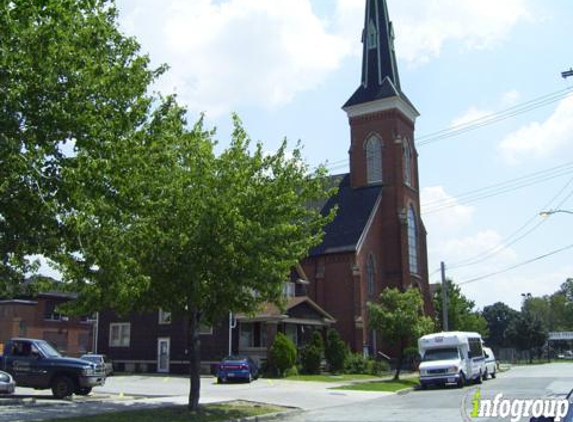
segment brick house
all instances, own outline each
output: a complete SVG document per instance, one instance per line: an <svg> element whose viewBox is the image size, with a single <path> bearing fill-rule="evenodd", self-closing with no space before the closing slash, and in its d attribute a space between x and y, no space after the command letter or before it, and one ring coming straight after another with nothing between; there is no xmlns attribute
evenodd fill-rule
<svg viewBox="0 0 573 422"><path fill-rule="evenodd" d="M308 281L301 267L297 266L291 273L290 279L284 285L285 305L283 310L272 304L264 304L256 315L229 315L229 318L213 326L205 326L200 329L202 371L207 372L224 357L231 354L240 354L247 355L260 362L267 359L268 350L278 332L284 333L298 346L303 345L315 330L320 330L325 334L327 328L336 323L335 319L307 296ZM113 360L115 370L122 371L188 373L189 357L187 350L188 328L183 317L160 310L122 317L109 310L99 313L98 351L107 355Z"/></svg>
<svg viewBox="0 0 573 422"><path fill-rule="evenodd" d="M94 341L94 321L87 317L67 317L57 312L56 307L74 299L73 295L55 292L39 293L31 299L25 297L16 299L0 300L0 344L4 344L12 337L29 337L47 340L56 346L58 350L67 355L78 357L85 353L93 351Z"/></svg>
<svg viewBox="0 0 573 422"><path fill-rule="evenodd" d="M361 82L357 90L343 106L350 123L350 173L331 177L331 182L339 188L337 195L319 205L324 212L338 206L337 217L326 227L323 243L310 251L285 284L285 294L289 299L284 313L269 304L255 318L239 315L212 327L204 327L201 338L202 362L207 366L231 352L247 354L265 360L268 348L277 332L284 332L300 345L314 329L324 330L328 327L334 326L353 351L374 354L380 350L392 354L385 346L383 334L377 334L369 325L366 305L377 298L385 287L420 289L425 301L425 313L432 315L433 311L428 283L428 270L425 228L420 215L420 198L417 154L414 138L415 122L419 113L401 89L393 42L394 36L385 0L367 0L363 36L363 57ZM186 327L180 318L159 310L155 313L121 318L110 312L100 313L98 350L111 356L117 364L128 370L185 372L187 368Z"/></svg>

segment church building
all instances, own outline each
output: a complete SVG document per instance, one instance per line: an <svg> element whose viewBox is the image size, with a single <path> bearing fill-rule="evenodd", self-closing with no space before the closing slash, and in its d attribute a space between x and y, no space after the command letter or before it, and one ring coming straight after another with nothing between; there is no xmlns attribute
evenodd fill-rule
<svg viewBox="0 0 573 422"><path fill-rule="evenodd" d="M324 213L336 205L339 209L335 220L326 227L324 241L301 263L310 282L309 296L337 320L336 327L343 338L355 352L376 353L383 342L369 326L366 303L374 301L385 287L393 287L401 289L418 288L424 297L426 313L432 314L432 307L428 279L426 233L420 214L420 193L417 154L414 137L415 123L419 113L403 91L400 82L394 46L394 30L389 18L386 0L367 0L364 27L362 36L363 50L361 83L343 107L350 124L349 173L333 177L333 183L338 186L338 194L323 205Z"/></svg>
<svg viewBox="0 0 573 422"><path fill-rule="evenodd" d="M201 360L206 372L228 354L242 354L264 363L277 332L283 333L302 348L316 330L325 335L334 326L352 351L372 355L379 351L392 352L386 349L383 334L378 336L368 323L367 303L375 301L386 286L404 290L417 287L425 299L425 313L433 313L429 288L425 229L420 216L420 199L417 158L414 136L415 122L419 114L401 89L393 42L394 36L385 0L367 0L363 37L363 59L360 85L343 107L350 123L349 173L331 177L331 182L339 188L337 194L320 205L324 213L336 206L338 210L336 217L325 229L325 236L321 244L310 251L309 256L293 269L284 287L286 303L285 310L267 303L256 315L229 315L228 319L212 326L201 327ZM187 326L183 318L165 310L123 317L109 311L100 312L98 328L98 351L112 357L117 370L187 373L188 369Z"/></svg>

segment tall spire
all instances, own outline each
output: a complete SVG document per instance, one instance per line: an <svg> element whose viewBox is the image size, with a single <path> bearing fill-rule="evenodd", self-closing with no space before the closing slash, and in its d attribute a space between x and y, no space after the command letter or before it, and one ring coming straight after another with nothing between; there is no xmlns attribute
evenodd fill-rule
<svg viewBox="0 0 573 422"><path fill-rule="evenodd" d="M400 97L410 103L401 90L400 82L394 47L394 33L392 23L390 22L386 0L366 0L365 22L362 36L363 50L362 76L361 85L343 107L348 107L390 97Z"/></svg>

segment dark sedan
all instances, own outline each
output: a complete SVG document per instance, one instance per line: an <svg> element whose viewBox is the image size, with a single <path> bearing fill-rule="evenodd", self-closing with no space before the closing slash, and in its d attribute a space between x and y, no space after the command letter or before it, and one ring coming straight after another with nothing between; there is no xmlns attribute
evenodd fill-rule
<svg viewBox="0 0 573 422"><path fill-rule="evenodd" d="M220 363L217 369L216 375L218 383L223 383L232 380L243 380L249 382L258 378L259 376L259 370L258 366L250 357L240 356L229 356Z"/></svg>

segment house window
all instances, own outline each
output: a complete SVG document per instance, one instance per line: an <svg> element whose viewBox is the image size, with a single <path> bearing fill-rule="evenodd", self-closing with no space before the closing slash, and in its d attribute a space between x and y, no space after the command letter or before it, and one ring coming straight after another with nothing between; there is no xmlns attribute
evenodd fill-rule
<svg viewBox="0 0 573 422"><path fill-rule="evenodd" d="M409 268L411 273L415 274L419 274L418 265L418 232L416 215L413 206L410 206L408 210L408 240L409 262Z"/></svg>
<svg viewBox="0 0 573 422"><path fill-rule="evenodd" d="M160 308L159 313L159 324L170 324L171 322L171 312L162 310Z"/></svg>
<svg viewBox="0 0 573 422"><path fill-rule="evenodd" d="M406 140L404 143L404 181L407 185L412 186L413 172L412 173L413 155L412 150L409 142Z"/></svg>
<svg viewBox="0 0 573 422"><path fill-rule="evenodd" d="M59 321L63 320L63 319L62 315L58 312L56 312L56 303L55 303L51 301L47 301L45 304L45 308L44 317L45 320L54 321Z"/></svg>
<svg viewBox="0 0 573 422"><path fill-rule="evenodd" d="M293 324L285 324L285 336L291 340L295 345L299 345L298 340L299 340L298 336L298 332L297 325Z"/></svg>
<svg viewBox="0 0 573 422"><path fill-rule="evenodd" d="M213 326L201 323L199 325L199 335L212 335L213 333Z"/></svg>
<svg viewBox="0 0 573 422"><path fill-rule="evenodd" d="M251 348L255 348L266 347L267 343L266 328L266 324L257 322L255 323L240 323L240 334L239 345L240 349Z"/></svg>
<svg viewBox="0 0 573 422"><path fill-rule="evenodd" d="M295 283L291 282L285 282L283 287L283 291L284 297L289 298L295 297L296 288Z"/></svg>
<svg viewBox="0 0 573 422"><path fill-rule="evenodd" d="M374 259L372 255L369 255L367 263L366 271L367 275L367 291L368 297L372 297L374 295L375 289L375 266Z"/></svg>
<svg viewBox="0 0 573 422"><path fill-rule="evenodd" d="M130 323L110 323L110 332L109 347L130 347Z"/></svg>
<svg viewBox="0 0 573 422"><path fill-rule="evenodd" d="M365 148L366 150L367 174L367 182L370 184L383 182L382 171L382 140L377 136L373 135L367 140Z"/></svg>

